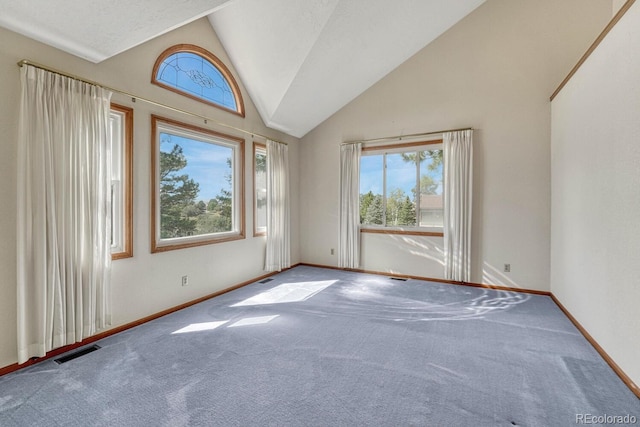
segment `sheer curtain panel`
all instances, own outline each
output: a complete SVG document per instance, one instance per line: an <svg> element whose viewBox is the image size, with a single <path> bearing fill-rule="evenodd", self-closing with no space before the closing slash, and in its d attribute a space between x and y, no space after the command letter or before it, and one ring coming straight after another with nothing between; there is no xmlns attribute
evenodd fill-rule
<svg viewBox="0 0 640 427"><path fill-rule="evenodd" d="M17 269L18 362L22 363L33 357L41 357L54 348L78 342L110 324L110 270L111 172L109 126L110 92L102 88L26 65L21 68L21 97L18 150Z"/></svg>
<svg viewBox="0 0 640 427"><path fill-rule="evenodd" d="M361 143L344 145L341 148L341 160L340 175L341 179L340 200L340 225L339 258L339 267L346 268L359 268L359 262L360 249L359 238L359 225L360 221L359 212L359 184Z"/></svg>
<svg viewBox="0 0 640 427"><path fill-rule="evenodd" d="M472 206L472 149L473 130L450 132L443 134L444 164L444 227L445 279L469 283L471 271L471 228Z"/></svg>
<svg viewBox="0 0 640 427"><path fill-rule="evenodd" d="M279 271L290 266L290 213L289 178L288 149L287 145L267 140L267 156L266 160L267 170L267 229L265 271Z"/></svg>

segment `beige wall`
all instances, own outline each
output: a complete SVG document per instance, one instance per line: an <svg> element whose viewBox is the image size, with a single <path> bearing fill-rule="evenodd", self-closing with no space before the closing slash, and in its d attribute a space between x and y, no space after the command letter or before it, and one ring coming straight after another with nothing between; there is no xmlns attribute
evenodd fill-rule
<svg viewBox="0 0 640 427"><path fill-rule="evenodd" d="M618 12L627 1L628 0L613 0L612 15L613 16Z"/></svg>
<svg viewBox="0 0 640 427"><path fill-rule="evenodd" d="M299 147L297 139L266 128L263 124L237 76L245 100L246 118L241 118L170 92L150 84L151 70L158 55L169 46L181 43L197 44L211 51L233 70L227 56L205 18L95 65L0 28L0 140L4 151L0 159L0 233L3 237L0 249L0 368L16 362L16 172L18 107L20 86L17 62L24 58L177 107L210 117L219 121L288 142L290 150L292 205L292 262L298 262L298 166ZM199 125L197 120L139 102L134 103L120 95L114 95L113 100L122 104L134 107L134 258L114 261L112 274L113 292L114 326L121 325L264 274L263 269L265 237L254 238L252 224L252 146L250 137L246 137L246 239L232 242L154 254L150 253L149 217L150 213L150 113L156 114ZM189 286L182 288L180 277L189 274ZM240 136L245 136L211 125L212 129Z"/></svg>
<svg viewBox="0 0 640 427"><path fill-rule="evenodd" d="M640 4L635 3L552 102L552 201L551 290L556 296L635 383L640 385L640 220L640 91Z"/></svg>
<svg viewBox="0 0 640 427"><path fill-rule="evenodd" d="M337 266L337 254L332 256L329 249L338 247L339 217L339 146L342 141L465 127L474 127L474 185L472 259L472 281L543 290L549 290L550 212L550 95L611 18L612 1L593 0L533 1L489 0L455 26L303 138L301 155L301 222L301 259L305 262ZM443 278L442 238L424 238L362 234L362 269ZM511 273L502 273L504 263L511 263Z"/></svg>

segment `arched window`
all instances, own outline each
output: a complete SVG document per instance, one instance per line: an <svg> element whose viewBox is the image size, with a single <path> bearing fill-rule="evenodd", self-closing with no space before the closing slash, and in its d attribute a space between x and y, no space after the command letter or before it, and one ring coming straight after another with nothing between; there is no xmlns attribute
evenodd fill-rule
<svg viewBox="0 0 640 427"><path fill-rule="evenodd" d="M229 70L216 56L204 49L194 45L182 44L173 46L165 50L157 59L153 69L152 83L180 94L240 115L244 117L244 106L240 91L236 82Z"/></svg>

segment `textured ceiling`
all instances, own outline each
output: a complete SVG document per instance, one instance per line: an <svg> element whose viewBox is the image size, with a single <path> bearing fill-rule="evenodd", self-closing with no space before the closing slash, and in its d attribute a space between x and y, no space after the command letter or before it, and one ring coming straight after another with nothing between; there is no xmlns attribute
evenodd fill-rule
<svg viewBox="0 0 640 427"><path fill-rule="evenodd" d="M227 0L24 0L0 0L0 26L34 39L90 61L97 63L158 36L209 14L228 2Z"/></svg>
<svg viewBox="0 0 640 427"><path fill-rule="evenodd" d="M99 62L203 16L207 16L266 125L300 138L433 40L485 1L477 0L172 0L24 0L0 0L0 25L17 32L93 62Z"/></svg>

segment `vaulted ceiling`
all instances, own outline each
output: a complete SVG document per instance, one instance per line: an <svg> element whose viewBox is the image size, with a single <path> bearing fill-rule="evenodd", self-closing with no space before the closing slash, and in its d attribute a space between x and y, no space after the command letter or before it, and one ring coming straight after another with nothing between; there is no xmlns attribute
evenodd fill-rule
<svg viewBox="0 0 640 427"><path fill-rule="evenodd" d="M0 0L0 26L19 33L93 62L99 62L202 17L207 16L266 125L294 136L301 137L367 89L484 2L485 0L162 0L30 0L26 1Z"/></svg>

